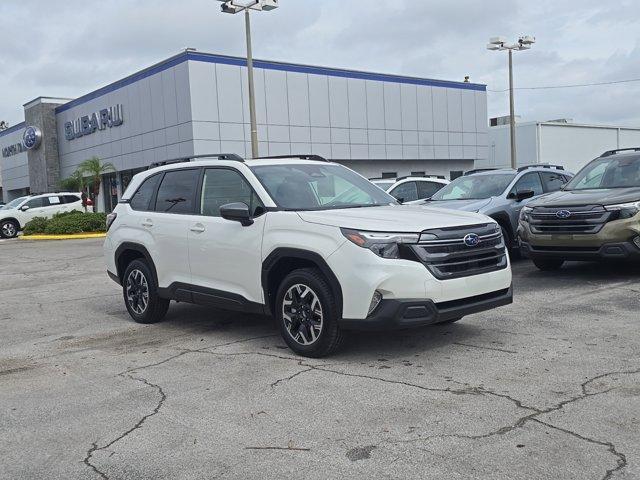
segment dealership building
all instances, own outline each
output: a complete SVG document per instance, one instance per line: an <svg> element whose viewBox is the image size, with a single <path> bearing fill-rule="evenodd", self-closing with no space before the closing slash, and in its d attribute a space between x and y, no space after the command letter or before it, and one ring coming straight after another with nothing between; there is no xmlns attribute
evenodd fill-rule
<svg viewBox="0 0 640 480"><path fill-rule="evenodd" d="M0 175L4 202L28 193L39 193L57 190L59 181L71 175L82 161L95 156L114 165L117 171L104 175L99 209L111 210L135 173L146 169L151 163L179 157L211 153L235 153L245 157L251 155L246 59L187 50L173 57L76 99L39 97L24 105L25 121L0 132ZM345 165L368 177L425 174L454 176L488 159L487 106L485 85L258 60L254 60L259 155L316 154Z"/></svg>

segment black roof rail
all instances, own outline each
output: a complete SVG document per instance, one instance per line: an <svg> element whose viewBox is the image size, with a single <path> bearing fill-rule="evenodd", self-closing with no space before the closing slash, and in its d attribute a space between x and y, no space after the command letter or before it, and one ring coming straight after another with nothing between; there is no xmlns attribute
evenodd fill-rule
<svg viewBox="0 0 640 480"><path fill-rule="evenodd" d="M422 175L407 175L399 177L396 178L396 181L405 180L403 179L410 178L430 178L445 179L445 175L433 175L426 174Z"/></svg>
<svg viewBox="0 0 640 480"><path fill-rule="evenodd" d="M156 167L178 163L190 162L197 159L216 158L220 160L229 160L241 162L244 162L244 159L238 155L233 153L221 153L219 154L204 154L181 157L176 158L158 162L154 162L149 165L148 169L156 168Z"/></svg>
<svg viewBox="0 0 640 480"><path fill-rule="evenodd" d="M475 169L469 170L463 173L463 176L471 175L477 173L496 170L496 168L477 168L479 169Z"/></svg>
<svg viewBox="0 0 640 480"><path fill-rule="evenodd" d="M312 160L316 161L329 162L327 159L319 155L310 154L306 154L300 155L293 154L291 155L285 155L265 156L261 156L254 159L280 159L295 158L305 160Z"/></svg>
<svg viewBox="0 0 640 480"><path fill-rule="evenodd" d="M517 171L519 172L532 168L549 168L549 169L553 168L559 170L564 170L564 167L560 165L555 165L546 163L544 164L535 164L525 165L518 168Z"/></svg>
<svg viewBox="0 0 640 480"><path fill-rule="evenodd" d="M604 152L600 157L605 157L628 151L640 151L640 147L629 147L631 148L626 148L610 150Z"/></svg>

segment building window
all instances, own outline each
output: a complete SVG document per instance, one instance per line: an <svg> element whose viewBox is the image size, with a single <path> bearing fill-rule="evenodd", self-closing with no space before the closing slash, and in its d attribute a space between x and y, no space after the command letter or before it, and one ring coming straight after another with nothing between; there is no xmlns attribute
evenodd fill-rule
<svg viewBox="0 0 640 480"><path fill-rule="evenodd" d="M465 173L462 171L455 170L457 171L450 171L450 180L452 181L457 178L463 175Z"/></svg>
<svg viewBox="0 0 640 480"><path fill-rule="evenodd" d="M411 174L411 176L425 176L426 174L426 172L424 171L412 171Z"/></svg>
<svg viewBox="0 0 640 480"><path fill-rule="evenodd" d="M397 176L397 172L382 172L381 174L381 178L396 178Z"/></svg>

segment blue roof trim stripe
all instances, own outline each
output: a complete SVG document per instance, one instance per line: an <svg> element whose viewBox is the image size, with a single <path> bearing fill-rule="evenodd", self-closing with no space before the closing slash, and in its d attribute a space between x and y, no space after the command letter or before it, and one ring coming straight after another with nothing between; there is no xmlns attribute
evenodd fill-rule
<svg viewBox="0 0 640 480"><path fill-rule="evenodd" d="M8 134L25 127L25 122L21 122L8 128L4 130L0 131L0 137L1 137Z"/></svg>
<svg viewBox="0 0 640 480"><path fill-rule="evenodd" d="M255 59L254 64L255 68L347 78L439 87L479 91L486 91L486 85L482 84L469 83L385 74L340 69L260 60ZM71 101L56 108L55 112L60 113L116 90L173 67L188 60L195 61L240 66L246 66L246 59L242 57L236 57L214 54L195 52L183 52L162 62Z"/></svg>

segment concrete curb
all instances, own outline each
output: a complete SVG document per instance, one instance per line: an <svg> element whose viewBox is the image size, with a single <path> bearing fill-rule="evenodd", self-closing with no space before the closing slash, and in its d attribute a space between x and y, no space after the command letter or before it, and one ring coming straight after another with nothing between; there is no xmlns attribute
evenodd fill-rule
<svg viewBox="0 0 640 480"><path fill-rule="evenodd" d="M21 240L62 240L81 239L104 238L107 234L103 232L101 233L84 233L78 234L56 235L41 235L37 234L33 235L23 235L18 238Z"/></svg>

